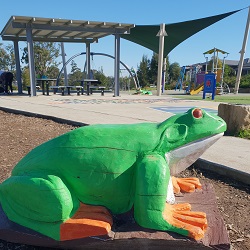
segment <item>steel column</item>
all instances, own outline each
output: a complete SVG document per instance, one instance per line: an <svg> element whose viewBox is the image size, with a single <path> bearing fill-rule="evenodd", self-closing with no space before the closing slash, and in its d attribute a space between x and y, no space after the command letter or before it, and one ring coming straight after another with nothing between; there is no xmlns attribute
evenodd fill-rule
<svg viewBox="0 0 250 250"><path fill-rule="evenodd" d="M120 36L119 34L115 34L115 56L114 73L115 82L114 89L114 97L119 96L119 89L120 85L119 83L120 67Z"/></svg>
<svg viewBox="0 0 250 250"><path fill-rule="evenodd" d="M27 42L28 54L29 66L30 78L30 82L31 96L36 96L36 81L35 72L34 55L33 41L32 34L32 29L30 25L28 23L26 29Z"/></svg>
<svg viewBox="0 0 250 250"><path fill-rule="evenodd" d="M14 51L15 55L16 71L16 77L18 88L18 94L21 94L22 92L22 87L21 70L20 61L19 50L18 41L14 41Z"/></svg>
<svg viewBox="0 0 250 250"><path fill-rule="evenodd" d="M87 79L90 79L91 76L90 71L91 73L90 58L90 43L86 43L86 75Z"/></svg>
<svg viewBox="0 0 250 250"><path fill-rule="evenodd" d="M61 44L61 48L62 60L64 66L66 62L65 57L64 43L62 41ZM67 67L64 67L64 85L67 86L68 86L68 78L67 71Z"/></svg>
<svg viewBox="0 0 250 250"><path fill-rule="evenodd" d="M161 94L162 77L163 63L164 45L164 38L167 34L165 30L165 25L163 22L160 26L160 30L157 35L158 37L159 35L159 45L158 62L158 67L157 84L157 95L160 96Z"/></svg>

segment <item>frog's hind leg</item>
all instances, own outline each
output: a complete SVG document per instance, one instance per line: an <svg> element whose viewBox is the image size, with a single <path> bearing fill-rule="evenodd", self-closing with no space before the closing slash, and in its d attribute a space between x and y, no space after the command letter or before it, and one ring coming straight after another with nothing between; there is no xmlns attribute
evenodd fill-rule
<svg viewBox="0 0 250 250"><path fill-rule="evenodd" d="M60 240L60 225L74 214L80 205L79 201L74 198L64 183L59 177L52 175L41 175L39 177L27 176L13 176L11 177L1 184L0 193L0 201L4 211L10 220L41 233L54 239Z"/></svg>
<svg viewBox="0 0 250 250"><path fill-rule="evenodd" d="M57 240L68 240L87 237L90 236L105 235L110 231L113 219L105 207L85 205L79 202L72 194L61 179L59 177L51 175L40 175L40 177L24 176L13 176L1 184L0 195L0 202L5 212L9 219L23 226L27 227L43 234Z"/></svg>

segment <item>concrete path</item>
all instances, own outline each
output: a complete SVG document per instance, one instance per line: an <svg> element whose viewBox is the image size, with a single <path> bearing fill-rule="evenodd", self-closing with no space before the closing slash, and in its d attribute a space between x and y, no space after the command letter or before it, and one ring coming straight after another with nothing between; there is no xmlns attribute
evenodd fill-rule
<svg viewBox="0 0 250 250"><path fill-rule="evenodd" d="M84 95L78 96L73 92L69 97L68 95L62 96L58 94L48 96L38 93L37 97L30 97L27 95L0 95L0 109L35 115L55 119L53 120L69 121L79 125L90 124L114 124L125 123L127 124L145 122L160 122L176 113L184 112L192 107L200 107L206 109L211 112L217 113L219 103L200 100L199 101L178 99L172 95L152 96L134 95L122 92L120 97L113 97L113 93L105 93L105 96L102 96L98 93L88 96ZM250 185L250 140L224 136L204 153L197 162L200 167L210 169L219 173L227 175Z"/></svg>

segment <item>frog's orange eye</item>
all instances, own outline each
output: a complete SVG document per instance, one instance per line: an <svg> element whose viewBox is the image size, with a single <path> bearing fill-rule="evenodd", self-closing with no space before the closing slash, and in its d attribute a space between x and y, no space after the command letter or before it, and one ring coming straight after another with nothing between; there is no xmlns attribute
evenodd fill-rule
<svg viewBox="0 0 250 250"><path fill-rule="evenodd" d="M192 113L194 118L198 118L196 119L202 118L203 114L202 115L202 110L198 108L195 108Z"/></svg>

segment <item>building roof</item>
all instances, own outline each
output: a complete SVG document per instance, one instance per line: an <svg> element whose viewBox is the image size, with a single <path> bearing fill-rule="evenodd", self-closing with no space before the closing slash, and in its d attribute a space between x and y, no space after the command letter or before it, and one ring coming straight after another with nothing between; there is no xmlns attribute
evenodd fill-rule
<svg viewBox="0 0 250 250"><path fill-rule="evenodd" d="M76 42L80 43L93 42L97 42L99 38L101 38L113 34L128 34L132 28L136 25L130 24L107 22L88 21L82 20L63 19L34 17L22 16L11 16L9 20L3 29L1 35L3 40L16 41L27 41L26 32L27 27L32 27L32 33L33 41L48 42Z"/></svg>

